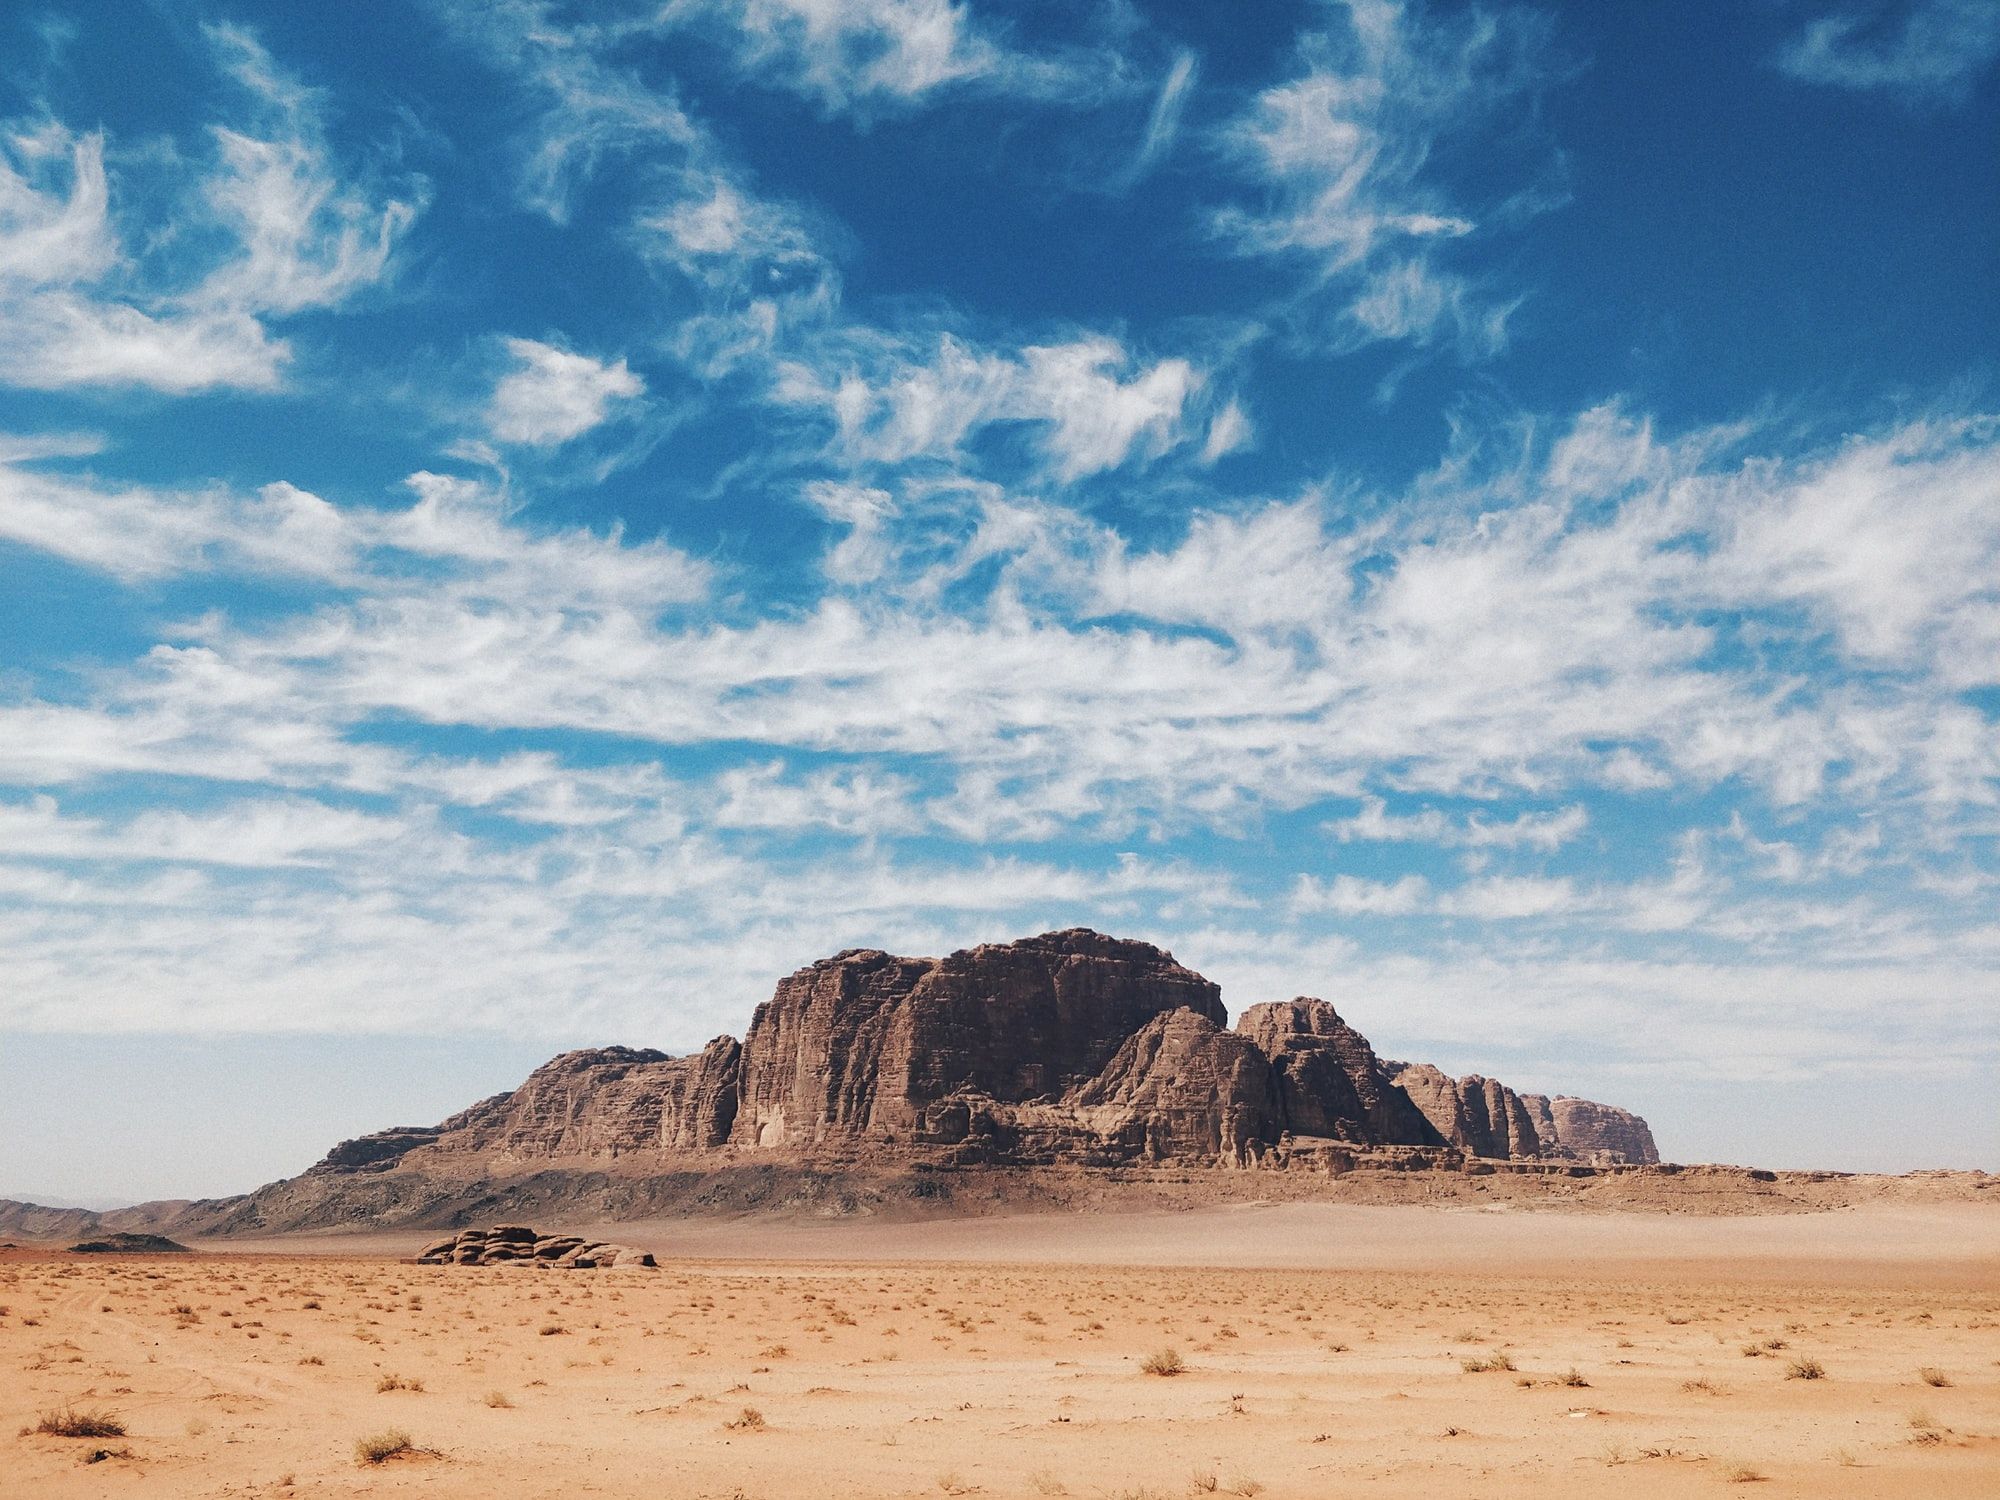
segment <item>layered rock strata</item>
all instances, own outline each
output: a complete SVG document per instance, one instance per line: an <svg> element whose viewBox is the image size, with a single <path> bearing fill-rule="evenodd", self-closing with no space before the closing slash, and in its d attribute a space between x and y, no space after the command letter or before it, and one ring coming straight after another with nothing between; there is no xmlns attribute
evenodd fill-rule
<svg viewBox="0 0 2000 1500"><path fill-rule="evenodd" d="M467 1228L427 1244L414 1259L421 1264L480 1266L525 1264L554 1269L576 1269L654 1267L658 1263L652 1254L629 1246L566 1235L541 1235L524 1225L498 1225L483 1229Z"/></svg>
<svg viewBox="0 0 2000 1500"><path fill-rule="evenodd" d="M321 1175L592 1162L634 1157L663 1168L730 1162L1005 1164L1252 1166L1284 1155L1339 1163L1343 1148L1419 1147L1442 1156L1617 1165L1658 1161L1648 1126L1626 1110L1563 1096L1524 1095L1479 1075L1454 1079L1427 1065L1387 1062L1322 999L1251 1005L1232 1030L1217 986L1154 946L1074 929L929 959L850 949L790 975L757 1011L742 1043L723 1036L689 1057L613 1046L563 1054L536 1070L517 1090L483 1101L436 1127L404 1127L340 1144L311 1173Z"/></svg>

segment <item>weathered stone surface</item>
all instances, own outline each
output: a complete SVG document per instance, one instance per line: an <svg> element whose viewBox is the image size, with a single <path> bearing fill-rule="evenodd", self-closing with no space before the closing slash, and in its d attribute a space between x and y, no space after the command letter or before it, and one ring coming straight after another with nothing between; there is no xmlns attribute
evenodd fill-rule
<svg viewBox="0 0 2000 1500"><path fill-rule="evenodd" d="M1340 1018L1330 1003L1302 996L1288 1002L1256 1004L1245 1011L1236 1026L1271 1058L1277 1078L1285 1128L1298 1135L1380 1144L1432 1145L1444 1143L1409 1097L1391 1079L1366 1038Z"/></svg>
<svg viewBox="0 0 2000 1500"><path fill-rule="evenodd" d="M1444 1142L1481 1158L1534 1158L1545 1154L1545 1143L1537 1130L1530 1110L1516 1093L1497 1081L1476 1074L1454 1079L1428 1064L1385 1064L1388 1075L1425 1116Z"/></svg>
<svg viewBox="0 0 2000 1500"><path fill-rule="evenodd" d="M1185 1006L1221 1025L1227 1022L1217 987L1152 946L1076 929L1004 945L982 946L935 960L898 958L875 950L848 951L791 975L754 1017L743 1051L743 1096L732 1139L739 1147L799 1147L913 1139L926 1107L968 1090L1003 1103L1055 1098L1099 1073L1128 1038L1156 1017Z"/></svg>
<svg viewBox="0 0 2000 1500"><path fill-rule="evenodd" d="M415 1259L422 1264L451 1264L486 1267L517 1264L543 1268L586 1269L602 1266L652 1267L658 1264L652 1255L632 1247L569 1236L541 1235L527 1226L502 1225L484 1229L467 1229L424 1246Z"/></svg>
<svg viewBox="0 0 2000 1500"><path fill-rule="evenodd" d="M1623 1109L1578 1098L1556 1096L1548 1101L1560 1146L1585 1161L1600 1159L1642 1165L1658 1164L1660 1158L1650 1128L1644 1119Z"/></svg>
<svg viewBox="0 0 2000 1500"><path fill-rule="evenodd" d="M321 1174L388 1170L396 1166L409 1151L433 1143L444 1130L443 1126L426 1127L397 1127L337 1143L322 1161L309 1169L309 1174Z"/></svg>
<svg viewBox="0 0 2000 1500"><path fill-rule="evenodd" d="M1252 1039L1220 1027L1212 1017L1190 1009L1178 1009L1150 1021L1122 1045L1100 1074L1064 1099L1101 1136L1148 1160L1239 1166L1250 1164L1281 1132L1281 1107L1270 1060Z"/></svg>

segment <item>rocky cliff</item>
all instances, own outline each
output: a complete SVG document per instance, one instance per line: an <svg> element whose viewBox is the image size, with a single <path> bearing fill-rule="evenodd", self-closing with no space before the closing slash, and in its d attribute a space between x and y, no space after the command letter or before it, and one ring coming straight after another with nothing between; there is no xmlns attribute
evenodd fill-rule
<svg viewBox="0 0 2000 1500"><path fill-rule="evenodd" d="M1218 987L1154 946L1075 929L928 959L851 949L789 975L755 1014L742 1043L724 1036L690 1057L613 1046L563 1054L538 1069L516 1090L481 1102L435 1127L403 1127L337 1145L308 1177L415 1172L454 1175L614 1162L699 1171L724 1163L1115 1166L1158 1163L1237 1168L1304 1159L1338 1164L1342 1148L1410 1147L1456 1157L1614 1165L1658 1160L1646 1122L1606 1104L1517 1093L1493 1080L1379 1059L1366 1039L1321 999L1252 1005L1231 1030Z"/></svg>

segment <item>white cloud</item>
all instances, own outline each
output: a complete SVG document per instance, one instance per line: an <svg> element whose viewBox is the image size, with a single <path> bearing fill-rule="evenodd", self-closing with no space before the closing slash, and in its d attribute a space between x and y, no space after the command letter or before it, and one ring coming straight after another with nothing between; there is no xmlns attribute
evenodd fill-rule
<svg viewBox="0 0 2000 1500"><path fill-rule="evenodd" d="M911 109L954 89L973 89L1018 100L1087 101L1125 86L1123 58L1103 48L1076 48L1036 54L1017 50L976 20L970 7L952 0L691 0L655 13L651 23L661 29L693 22L721 41L751 78L812 100L828 112L868 116L881 111Z"/></svg>
<svg viewBox="0 0 2000 1500"><path fill-rule="evenodd" d="M1252 423L1238 401L1231 397L1211 418L1201 455L1202 464L1212 465L1228 454L1253 446L1255 439Z"/></svg>
<svg viewBox="0 0 2000 1500"><path fill-rule="evenodd" d="M971 28L965 6L947 0L715 0L708 8L736 30L745 66L836 110L875 100L914 101L942 87L995 73L1010 63L1007 55Z"/></svg>
<svg viewBox="0 0 2000 1500"><path fill-rule="evenodd" d="M1182 50L1177 53L1159 88L1137 152L1123 180L1127 185L1136 182L1170 153L1180 132L1181 118L1199 73L1198 59L1192 51Z"/></svg>
<svg viewBox="0 0 2000 1500"><path fill-rule="evenodd" d="M1509 107L1546 80L1539 25L1523 14L1472 12L1453 18L1389 0L1350 0L1334 10L1330 28L1303 36L1298 77L1259 93L1253 108L1224 128L1222 144L1268 196L1258 208L1228 207L1214 216L1214 230L1239 254L1291 258L1311 269L1295 331L1344 347L1383 339L1452 344L1468 360L1490 356L1504 346L1510 302L1491 300L1464 277L1437 266L1441 247L1481 232L1477 220L1457 205L1435 171L1436 148L1494 110Z"/></svg>
<svg viewBox="0 0 2000 1500"><path fill-rule="evenodd" d="M638 398L645 390L644 382L628 368L624 358L612 364L533 340L509 337L505 345L516 366L496 386L486 416L492 435L501 442L548 446L564 443L610 420L614 404Z"/></svg>
<svg viewBox="0 0 2000 1500"><path fill-rule="evenodd" d="M1342 842L1426 843L1439 846L1479 849L1532 848L1550 852L1581 834L1588 822L1587 811L1579 804L1547 813L1521 812L1512 818L1497 821L1475 814L1461 822L1432 807L1410 815L1389 815L1383 798L1364 798L1361 810L1353 816L1323 824L1326 833Z"/></svg>
<svg viewBox="0 0 2000 1500"><path fill-rule="evenodd" d="M1392 882L1372 881L1341 873L1325 883L1309 876L1300 876L1291 895L1290 907L1295 914L1329 913L1345 916L1408 916L1430 908L1431 901L1430 885L1421 876L1407 875Z"/></svg>
<svg viewBox="0 0 2000 1500"><path fill-rule="evenodd" d="M1441 898L1438 908L1447 914L1465 916L1484 921L1503 921L1568 914L1576 910L1581 898L1570 880L1538 877L1496 876L1470 881Z"/></svg>
<svg viewBox="0 0 2000 1500"><path fill-rule="evenodd" d="M971 435L998 422L1046 423L1041 441L1054 477L1066 482L1160 455L1185 440L1184 412L1202 377L1189 362L1174 357L1139 365L1118 341L1102 337L1002 351L978 348L945 333L928 349L857 332L809 363L790 363L779 394L793 404L823 407L835 422L840 450L852 463L889 465L923 457L957 459Z"/></svg>
<svg viewBox="0 0 2000 1500"><path fill-rule="evenodd" d="M404 597L443 609L469 611L496 601L560 601L570 609L632 611L641 619L705 595L710 569L664 542L627 543L620 534L540 531L515 522L504 494L476 481L424 472L408 479L416 502L402 510L337 506L288 484L275 483L248 497L219 489L177 493L134 486L115 488L0 463L0 536L127 580L206 574L310 579L366 595L382 607ZM425 575L415 562L442 565L443 574Z"/></svg>
<svg viewBox="0 0 2000 1500"><path fill-rule="evenodd" d="M142 226L130 238L145 246L219 237L229 248L206 266L173 263L166 250L129 251L114 215L101 133L79 137L53 121L7 135L0 151L0 381L23 387L140 386L176 395L218 388L269 389L278 385L293 350L266 325L308 309L335 307L389 276L391 251L417 216L417 197L379 197L339 178L319 128L314 96L282 74L249 34L221 26L207 32L220 65L244 84L262 121L260 135L216 125L213 163L190 193L174 193L175 219Z"/></svg>
<svg viewBox="0 0 2000 1500"><path fill-rule="evenodd" d="M339 506L297 489L158 491L45 472L21 456L0 475L0 527L10 539L123 579L242 577L318 584L304 605L184 621L134 663L91 672L78 702L0 702L0 777L30 789L65 788L63 807L16 801L0 824L0 934L20 1025L132 1025L135 975L152 975L151 1025L425 1026L450 1015L515 1029L547 1024L519 995L577 1006L578 1025L645 1020L661 972L709 996L686 1041L739 1021L773 972L851 940L926 950L1075 919L1171 937L1184 957L1248 976L1252 934L1296 965L1331 950L1315 923L1414 918L1440 945L1407 973L1347 950L1354 982L1393 996L1463 982L1425 1024L1459 1025L1479 997L1546 981L1552 1036L1585 1035L1582 965L1552 968L1549 951L1625 953L1606 993L1669 1007L1628 1042L1693 1055L1713 1031L1713 973L1743 984L1817 983L1833 965L1870 969L1842 995L1903 997L1919 972L1946 986L1925 1023L1942 1034L1987 971L1976 920L1923 887L1979 869L2000 773L1990 718L1956 696L1950 626L1989 603L2000 539L1977 523L1995 446L1991 423L1935 418L1790 459L1745 461L1743 432L1664 441L1641 421L1599 410L1542 445L1538 460L1449 466L1341 522L1322 496L1194 515L1178 540L1144 549L1080 513L960 481L819 481L805 496L840 531L815 598L780 610L709 599L710 571L662 541L543 528L496 487L422 473L406 506ZM1274 891L1240 890L1229 861L907 858L928 839L1209 847L1300 808L1337 841L1423 843L1462 853L1461 874L1320 875ZM1582 837L1607 784L1673 831L1686 799L1725 787L1743 825L1688 840L1653 878L1635 854L1612 879ZM1915 534L1883 554L1897 585L1878 596L1831 556L1810 518L1829 513L1841 534L1890 513ZM503 731L534 748L481 760L389 748L376 726L409 721ZM1837 1026L1786 1027L1775 1007L1748 1023L1759 1067L1800 1066ZM137 816L102 803L169 777L206 790L205 812ZM714 772L676 779L656 763L666 746L714 754ZM285 1018L272 1021L274 976L311 969ZM1866 668L1801 675L1798 652ZM1451 946L1472 934L1495 958L1485 969Z"/></svg>
<svg viewBox="0 0 2000 1500"><path fill-rule="evenodd" d="M2000 58L2000 12L1985 0L1878 0L1871 4L1847 7L1809 22L1778 54L1778 66L1791 77L1812 84L1900 93L1916 101L1964 102L1977 80Z"/></svg>

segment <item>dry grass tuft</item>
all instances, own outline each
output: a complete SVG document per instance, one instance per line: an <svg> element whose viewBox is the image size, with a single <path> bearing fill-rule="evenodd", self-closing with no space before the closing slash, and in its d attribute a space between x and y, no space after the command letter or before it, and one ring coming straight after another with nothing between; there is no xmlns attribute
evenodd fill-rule
<svg viewBox="0 0 2000 1500"><path fill-rule="evenodd" d="M1170 1346L1159 1349L1147 1356L1140 1366L1143 1372L1154 1376L1167 1377L1177 1376L1186 1370L1185 1362L1177 1349Z"/></svg>
<svg viewBox="0 0 2000 1500"><path fill-rule="evenodd" d="M505 1391L496 1390L488 1393L484 1399L484 1404L490 1408L499 1409L513 1408L513 1403Z"/></svg>
<svg viewBox="0 0 2000 1500"><path fill-rule="evenodd" d="M754 1407L745 1405L736 1417L727 1421L725 1425L729 1430L746 1431L761 1431L767 1426L766 1421L761 1411Z"/></svg>
<svg viewBox="0 0 2000 1500"><path fill-rule="evenodd" d="M105 1438L125 1436L127 1431L121 1420L108 1411L94 1411L65 1408L41 1414L34 1431L42 1434L70 1438Z"/></svg>
<svg viewBox="0 0 2000 1500"><path fill-rule="evenodd" d="M1725 1468L1723 1477L1731 1484L1743 1484L1764 1482L1768 1476L1748 1464L1734 1464Z"/></svg>
<svg viewBox="0 0 2000 1500"><path fill-rule="evenodd" d="M1817 1380L1825 1377L1825 1367L1815 1358L1802 1356L1794 1359L1788 1365L1786 1371L1786 1379Z"/></svg>
<svg viewBox="0 0 2000 1500"><path fill-rule="evenodd" d="M1927 1366L1921 1368L1918 1372L1919 1379L1928 1386L1940 1388L1950 1387L1953 1383L1948 1374L1939 1367Z"/></svg>
<svg viewBox="0 0 2000 1500"><path fill-rule="evenodd" d="M1461 1369L1467 1373L1512 1372L1517 1368L1510 1356L1502 1350L1487 1356L1461 1359Z"/></svg>
<svg viewBox="0 0 2000 1500"><path fill-rule="evenodd" d="M1560 1377L1557 1383L1563 1386L1573 1388L1590 1388L1590 1382L1573 1366Z"/></svg>
<svg viewBox="0 0 2000 1500"><path fill-rule="evenodd" d="M355 1450L357 1462L371 1465L383 1463L388 1459L417 1451L409 1434L401 1429L394 1428L356 1441Z"/></svg>

